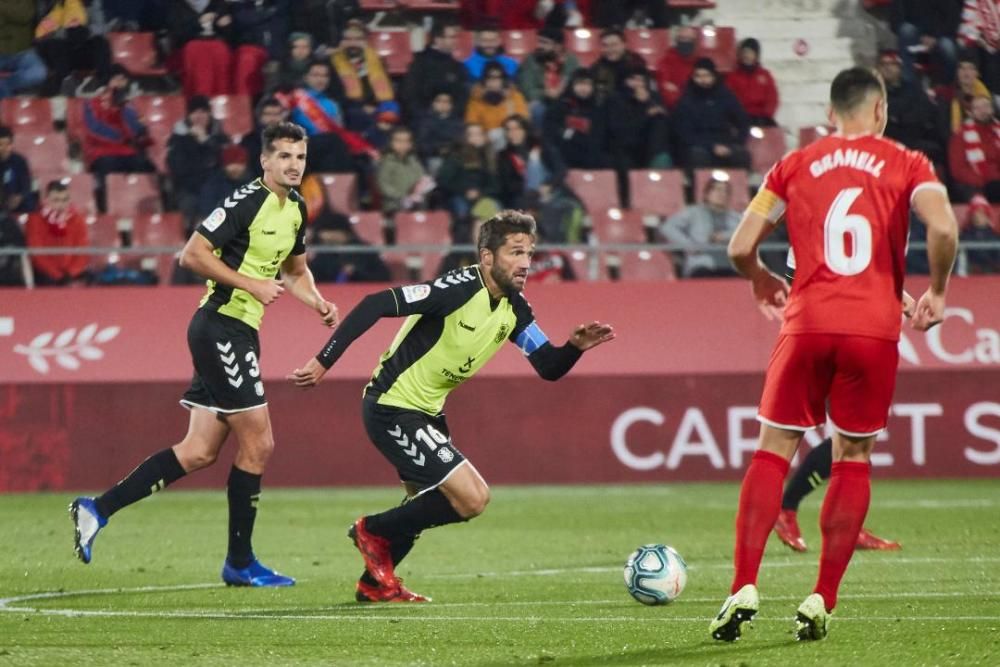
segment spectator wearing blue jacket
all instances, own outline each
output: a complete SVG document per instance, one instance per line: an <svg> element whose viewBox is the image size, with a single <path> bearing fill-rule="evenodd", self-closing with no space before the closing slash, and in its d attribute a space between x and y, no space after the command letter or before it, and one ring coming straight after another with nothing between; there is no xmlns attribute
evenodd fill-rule
<svg viewBox="0 0 1000 667"><path fill-rule="evenodd" d="M465 60L464 64L472 81L477 82L481 80L486 63L495 62L501 65L509 78L513 78L518 70L518 62L511 57L503 54L503 50L500 32L494 28L483 28L476 33L476 45L472 54Z"/></svg>
<svg viewBox="0 0 1000 667"><path fill-rule="evenodd" d="M676 153L688 168L713 167L749 168L750 156L745 144L749 129L749 123L747 115L736 97L719 79L714 62L708 58L702 58L696 61L690 80L673 114L678 146Z"/></svg>

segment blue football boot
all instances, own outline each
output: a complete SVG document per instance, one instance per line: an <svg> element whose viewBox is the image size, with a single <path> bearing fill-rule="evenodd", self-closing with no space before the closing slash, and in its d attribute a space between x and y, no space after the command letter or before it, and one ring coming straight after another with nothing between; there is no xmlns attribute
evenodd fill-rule
<svg viewBox="0 0 1000 667"><path fill-rule="evenodd" d="M250 563L246 568L238 569L232 566L227 559L222 570L221 576L227 586L276 587L293 586L296 579L281 574L261 564L254 556Z"/></svg>
<svg viewBox="0 0 1000 667"><path fill-rule="evenodd" d="M69 505L69 512L75 528L74 543L74 550L77 557L85 564L90 564L92 556L92 545L100 529L107 525L107 519L100 515L93 498L85 497L78 497Z"/></svg>

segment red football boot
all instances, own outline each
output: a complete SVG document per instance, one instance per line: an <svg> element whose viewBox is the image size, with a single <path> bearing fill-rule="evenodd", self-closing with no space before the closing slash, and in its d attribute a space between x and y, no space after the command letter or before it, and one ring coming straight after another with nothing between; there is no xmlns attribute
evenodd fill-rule
<svg viewBox="0 0 1000 667"><path fill-rule="evenodd" d="M903 546L898 542L881 538L869 532L866 528L862 528L858 536L856 544L856 548L860 550L880 550L893 551L900 550Z"/></svg>
<svg viewBox="0 0 1000 667"><path fill-rule="evenodd" d="M807 551L807 547L802 537L797 521L797 511L782 509L774 526L774 531L781 541L793 550L799 552L803 552Z"/></svg>
<svg viewBox="0 0 1000 667"><path fill-rule="evenodd" d="M399 581L395 574L390 549L390 542L385 538L368 532L365 527L365 520L362 516L350 528L348 534L363 557L367 571L379 582L381 587L392 590L399 589Z"/></svg>
<svg viewBox="0 0 1000 667"><path fill-rule="evenodd" d="M364 582L359 580L356 589L356 600L359 602L430 602L431 598L413 592L409 590L402 585L402 580L398 580L400 584L395 588L388 588L380 586L372 586Z"/></svg>

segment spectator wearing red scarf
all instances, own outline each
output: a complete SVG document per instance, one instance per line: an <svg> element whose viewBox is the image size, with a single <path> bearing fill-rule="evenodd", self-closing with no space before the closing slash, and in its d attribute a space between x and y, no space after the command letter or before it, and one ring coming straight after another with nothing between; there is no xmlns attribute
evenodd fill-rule
<svg viewBox="0 0 1000 667"><path fill-rule="evenodd" d="M1000 123L993 117L992 102L988 97L978 96L972 100L971 117L965 120L958 131L952 134L949 146L949 163L957 193L960 199L965 201L978 192L984 194L991 203L1000 203Z"/></svg>
<svg viewBox="0 0 1000 667"><path fill-rule="evenodd" d="M38 211L29 214L26 226L26 239L28 248L81 247L89 245L86 223L82 215L72 206L67 186L64 182L56 180L48 184L42 208ZM89 259L87 255L67 255L33 254L31 260L37 285L66 285L86 278Z"/></svg>

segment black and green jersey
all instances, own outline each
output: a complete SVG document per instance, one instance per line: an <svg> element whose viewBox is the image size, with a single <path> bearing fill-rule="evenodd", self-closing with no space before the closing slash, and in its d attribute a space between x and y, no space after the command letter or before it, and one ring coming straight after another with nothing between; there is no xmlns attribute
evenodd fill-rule
<svg viewBox="0 0 1000 667"><path fill-rule="evenodd" d="M364 395L376 399L379 404L418 410L433 415L440 413L449 392L472 376L509 340L518 344L527 355L547 340L535 323L531 307L519 292L494 301L487 290L478 265L447 273L433 281L393 288L391 292L396 302L396 315L407 317L388 350L383 354Z"/></svg>
<svg viewBox="0 0 1000 667"><path fill-rule="evenodd" d="M305 253L304 230L307 217L304 199L292 189L282 206L277 195L268 189L259 178L237 190L228 197L197 227L197 231L211 242L216 254L229 267L244 275L259 279L274 279L283 261L291 254L299 255ZM199 306L237 319L256 329L260 327L264 306L246 291L209 280L207 292Z"/></svg>

